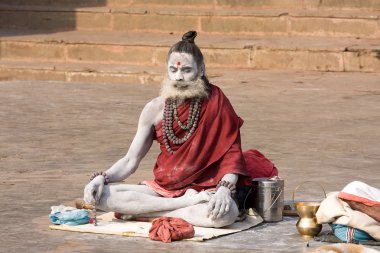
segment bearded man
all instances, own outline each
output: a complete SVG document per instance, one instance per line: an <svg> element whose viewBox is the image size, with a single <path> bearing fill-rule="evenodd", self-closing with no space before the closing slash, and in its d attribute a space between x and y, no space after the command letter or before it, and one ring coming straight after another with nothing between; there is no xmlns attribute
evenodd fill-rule
<svg viewBox="0 0 380 253"><path fill-rule="evenodd" d="M171 47L167 60L167 76L163 83L160 96L147 103L140 115L137 132L126 155L105 172L94 173L93 178L84 190L84 201L95 204L98 209L120 213L130 217L155 217L164 216L181 218L194 225L208 227L221 227L232 224L239 214L238 203L245 197L242 190L244 185L249 185L253 177L269 177L277 175L277 170L272 163L257 151L251 150L242 154L239 129L244 121L236 115L229 101L218 87L209 83L205 73L205 66L202 53L194 41L197 34L194 30L183 35L182 40ZM154 181L143 181L141 185L118 184L108 184L125 180L136 171L140 162L149 150L154 140L158 141L161 150L154 168Z"/></svg>

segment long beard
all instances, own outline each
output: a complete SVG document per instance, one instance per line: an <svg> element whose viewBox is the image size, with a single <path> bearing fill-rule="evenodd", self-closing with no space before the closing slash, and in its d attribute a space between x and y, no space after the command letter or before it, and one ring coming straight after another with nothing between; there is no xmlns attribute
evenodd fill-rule
<svg viewBox="0 0 380 253"><path fill-rule="evenodd" d="M166 78L162 83L160 94L164 99L170 98L174 98L182 100L193 98L201 98L208 97L209 94L204 81L200 78L193 81L180 81L170 80Z"/></svg>

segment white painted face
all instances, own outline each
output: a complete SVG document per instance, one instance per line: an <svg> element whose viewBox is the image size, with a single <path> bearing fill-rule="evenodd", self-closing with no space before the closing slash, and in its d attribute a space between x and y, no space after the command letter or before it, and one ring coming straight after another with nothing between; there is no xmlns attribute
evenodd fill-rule
<svg viewBox="0 0 380 253"><path fill-rule="evenodd" d="M170 80L177 81L193 81L197 78L199 73L197 64L192 55L185 53L173 52L169 57L167 65L168 71L168 77Z"/></svg>

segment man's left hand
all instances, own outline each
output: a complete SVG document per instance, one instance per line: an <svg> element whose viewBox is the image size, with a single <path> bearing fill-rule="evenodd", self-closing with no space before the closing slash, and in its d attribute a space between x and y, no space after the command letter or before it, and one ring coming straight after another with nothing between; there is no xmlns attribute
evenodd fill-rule
<svg viewBox="0 0 380 253"><path fill-rule="evenodd" d="M217 191L211 198L208 205L208 216L212 219L220 218L221 217L229 212L231 205L233 200L231 196L231 190L224 186L220 186Z"/></svg>

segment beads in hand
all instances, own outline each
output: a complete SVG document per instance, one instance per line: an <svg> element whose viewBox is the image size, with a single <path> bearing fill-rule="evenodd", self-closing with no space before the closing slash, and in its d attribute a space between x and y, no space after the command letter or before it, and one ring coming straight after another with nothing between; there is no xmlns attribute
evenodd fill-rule
<svg viewBox="0 0 380 253"><path fill-rule="evenodd" d="M219 187L222 186L226 187L227 188L231 191L231 195L235 195L236 193L236 185L228 181L222 180L218 183L218 184L216 188L218 190Z"/></svg>

